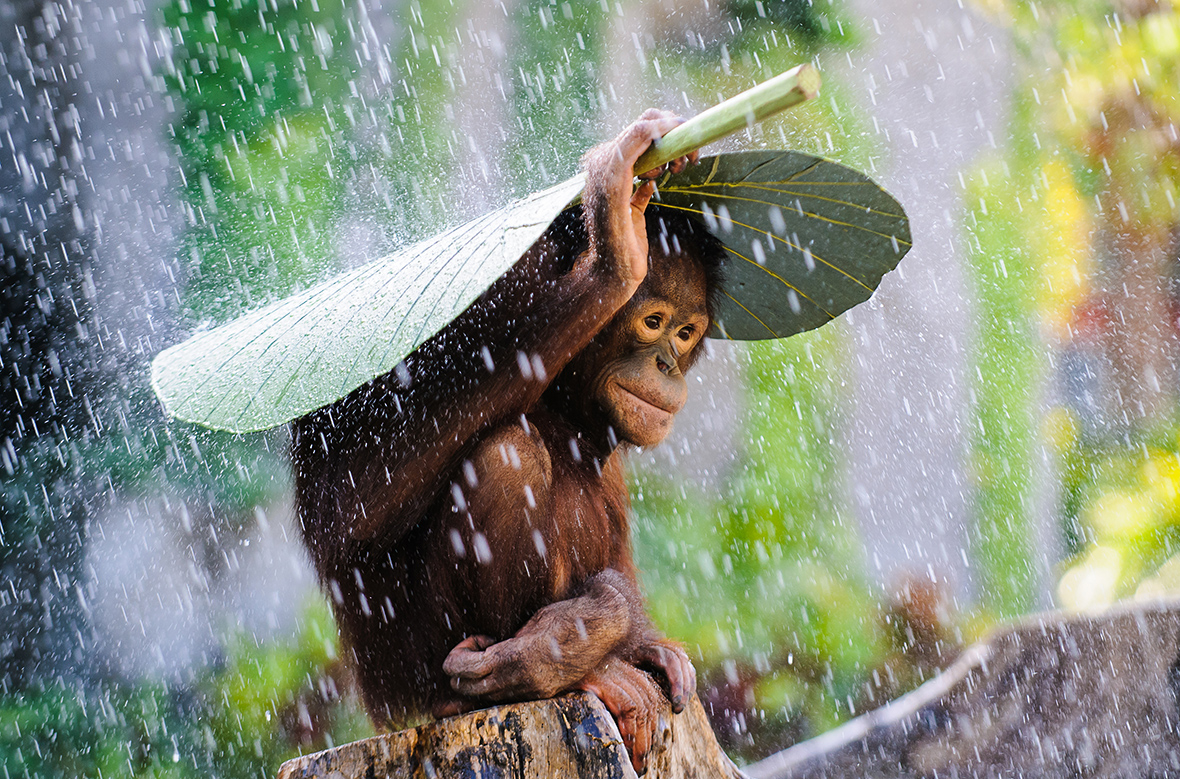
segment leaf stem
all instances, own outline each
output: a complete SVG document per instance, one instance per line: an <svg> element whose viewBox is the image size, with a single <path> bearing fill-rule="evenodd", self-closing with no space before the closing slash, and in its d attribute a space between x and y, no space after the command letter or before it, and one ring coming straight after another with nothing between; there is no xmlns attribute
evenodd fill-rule
<svg viewBox="0 0 1180 779"><path fill-rule="evenodd" d="M766 81L698 114L653 143L635 164L634 171L638 174L654 169L690 152L764 120L780 112L816 96L822 79L815 67L809 64L803 64Z"/></svg>

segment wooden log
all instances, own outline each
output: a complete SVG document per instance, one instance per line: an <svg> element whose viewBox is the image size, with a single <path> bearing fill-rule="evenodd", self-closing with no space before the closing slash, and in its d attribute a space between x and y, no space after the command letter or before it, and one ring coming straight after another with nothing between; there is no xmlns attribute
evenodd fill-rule
<svg viewBox="0 0 1180 779"><path fill-rule="evenodd" d="M370 779L374 777L441 779L481 777L632 779L636 777L610 714L596 697L574 693L553 700L512 704L466 714L391 734L381 735L289 761L280 768L278 779ZM740 779L741 774L719 748L699 701L695 697L680 715L665 711L666 728L649 759L647 777L663 779L715 778Z"/></svg>
<svg viewBox="0 0 1180 779"><path fill-rule="evenodd" d="M1180 603L1129 605L1095 616L1040 615L1001 631L966 651L952 667L915 691L823 735L790 748L744 770L757 779L810 779L822 777L1091 777L1180 777Z"/></svg>

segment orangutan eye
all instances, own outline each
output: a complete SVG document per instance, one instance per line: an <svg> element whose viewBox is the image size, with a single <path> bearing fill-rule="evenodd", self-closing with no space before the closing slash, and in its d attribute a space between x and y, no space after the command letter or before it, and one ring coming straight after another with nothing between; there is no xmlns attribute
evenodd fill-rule
<svg viewBox="0 0 1180 779"><path fill-rule="evenodd" d="M686 326L679 331L678 336L681 340L687 341L690 340L695 330L692 326Z"/></svg>
<svg viewBox="0 0 1180 779"><path fill-rule="evenodd" d="M653 330L659 330L661 325L661 320L659 316L655 315L650 315L644 319L645 326Z"/></svg>

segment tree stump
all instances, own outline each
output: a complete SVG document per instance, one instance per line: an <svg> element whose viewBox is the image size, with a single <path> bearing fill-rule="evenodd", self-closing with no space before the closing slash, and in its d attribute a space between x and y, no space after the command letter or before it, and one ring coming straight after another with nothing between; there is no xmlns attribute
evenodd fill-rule
<svg viewBox="0 0 1180 779"><path fill-rule="evenodd" d="M649 761L649 778L798 779L869 777L1155 777L1180 776L1180 603L1126 606L1093 616L1042 615L1002 630L966 651L949 669L913 692L830 731L739 771L722 753L696 698L680 716L666 712L668 727ZM635 777L611 716L593 696L571 695L554 700L502 706L347 745L287 762L278 779L357 779L373 777L516 777L520 779Z"/></svg>

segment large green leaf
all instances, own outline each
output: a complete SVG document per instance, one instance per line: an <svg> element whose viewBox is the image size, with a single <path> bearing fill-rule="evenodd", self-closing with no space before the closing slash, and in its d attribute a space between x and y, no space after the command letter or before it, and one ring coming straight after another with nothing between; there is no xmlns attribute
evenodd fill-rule
<svg viewBox="0 0 1180 779"><path fill-rule="evenodd" d="M551 188L186 341L159 354L152 364L152 384L168 412L177 418L232 432L252 432L282 424L337 400L368 381L387 372L456 317L524 254L552 220L579 195L585 179L581 175ZM727 245L725 283L714 336L742 339L781 337L814 328L869 297L884 273L895 266L909 246L908 222L899 204L862 174L837 164L803 154L771 151L720 155L661 182L661 206L693 212Z"/></svg>
<svg viewBox="0 0 1180 779"><path fill-rule="evenodd" d="M820 326L855 305L868 299L885 273L893 269L911 246L908 219L899 203L864 174L833 162L796 152L764 151L720 155L706 160L679 175L666 177L660 184L660 205L696 215L725 244L727 252L723 291L712 336L745 341L789 336Z"/></svg>
<svg viewBox="0 0 1180 779"><path fill-rule="evenodd" d="M152 385L170 415L208 427L240 433L267 429L287 422L341 398L373 378L386 373L458 315L525 253L551 222L581 191L584 178L580 176L246 315L226 325L199 334L159 354L152 363Z"/></svg>

